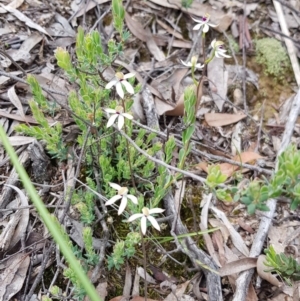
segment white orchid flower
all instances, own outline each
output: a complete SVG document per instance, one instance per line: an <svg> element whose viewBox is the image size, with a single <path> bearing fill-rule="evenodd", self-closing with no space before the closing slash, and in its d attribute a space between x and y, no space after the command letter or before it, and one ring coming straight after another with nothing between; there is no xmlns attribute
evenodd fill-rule
<svg viewBox="0 0 300 301"><path fill-rule="evenodd" d="M151 223L153 227L159 231L160 231L160 227L157 221L156 220L151 214L161 213L165 211L165 210L160 208L156 208L150 209L146 207L145 207L142 209L142 213L133 214L130 218L129 216L128 222L131 222L139 218L141 218L141 230L144 236L146 234L147 226L147 219Z"/></svg>
<svg viewBox="0 0 300 301"><path fill-rule="evenodd" d="M113 183L109 183L110 186L118 191L118 195L114 196L105 203L106 206L111 205L120 199L121 199L121 203L118 211L118 215L121 215L122 213L125 209L126 208L128 199L130 199L134 204L138 204L138 201L136 197L132 195L128 194L128 188L126 187L122 187L117 184Z"/></svg>
<svg viewBox="0 0 300 301"><path fill-rule="evenodd" d="M123 107L119 106L117 106L116 109L112 109L110 108L104 109L107 113L112 114L109 119L107 123L107 128L111 127L113 125L117 118L118 118L118 129L121 130L124 124L125 120L125 118L130 119L130 120L133 119L133 116L127 113L123 113Z"/></svg>
<svg viewBox="0 0 300 301"><path fill-rule="evenodd" d="M209 22L210 18L210 16L209 14L205 14L199 21L199 19L191 18L196 22L200 24L195 25L193 29L194 30L200 30L200 29L203 25L203 33L207 33L209 31L209 27L216 27L219 25L215 25Z"/></svg>
<svg viewBox="0 0 300 301"><path fill-rule="evenodd" d="M116 88L116 90L119 96L123 99L124 97L124 92L122 86L124 86L127 92L131 94L134 94L134 90L132 86L126 79L136 76L135 75L134 73L129 73L124 75L122 72L118 72L114 75L116 76L105 86L105 89L111 89L114 85Z"/></svg>
<svg viewBox="0 0 300 301"><path fill-rule="evenodd" d="M197 63L197 57L195 56L193 56L190 62L185 63L185 62L181 60L181 62L184 66L192 68L201 69L203 69L204 65L202 65L199 63Z"/></svg>
<svg viewBox="0 0 300 301"><path fill-rule="evenodd" d="M226 54L227 50L225 49L224 48L224 43L221 41L216 41L216 39L214 39L211 43L211 47L213 48L214 54L217 58L230 58L232 57Z"/></svg>

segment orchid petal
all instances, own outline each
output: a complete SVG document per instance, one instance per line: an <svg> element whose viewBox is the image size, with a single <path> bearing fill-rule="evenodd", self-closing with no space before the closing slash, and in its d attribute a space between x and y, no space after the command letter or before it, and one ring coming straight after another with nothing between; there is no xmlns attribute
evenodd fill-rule
<svg viewBox="0 0 300 301"><path fill-rule="evenodd" d="M128 74L124 75L124 79L130 78L135 76L135 73L126 73Z"/></svg>
<svg viewBox="0 0 300 301"><path fill-rule="evenodd" d="M109 89L113 86L117 84L119 81L119 80L115 78L111 80L105 87L105 89Z"/></svg>
<svg viewBox="0 0 300 301"><path fill-rule="evenodd" d="M144 235L146 234L147 226L147 219L144 215L141 219L141 230Z"/></svg>
<svg viewBox="0 0 300 301"><path fill-rule="evenodd" d="M203 20L200 20L192 17L192 18L195 22L203 24Z"/></svg>
<svg viewBox="0 0 300 301"><path fill-rule="evenodd" d="M207 23L209 26L214 28L218 26L218 25L213 24L211 23Z"/></svg>
<svg viewBox="0 0 300 301"><path fill-rule="evenodd" d="M134 94L134 90L131 84L125 80L124 81L123 79L122 84L125 88L128 93L133 94Z"/></svg>
<svg viewBox="0 0 300 301"><path fill-rule="evenodd" d="M141 213L136 213L138 214L134 214L128 218L128 222L131 222L139 218L141 218L145 216Z"/></svg>
<svg viewBox="0 0 300 301"><path fill-rule="evenodd" d="M181 60L181 62L183 65L187 67L191 67L192 66L191 62L185 63L185 62Z"/></svg>
<svg viewBox="0 0 300 301"><path fill-rule="evenodd" d="M121 215L122 213L125 209L127 205L127 198L126 196L122 196L124 197L122 198L120 206L118 211L118 215Z"/></svg>
<svg viewBox="0 0 300 301"><path fill-rule="evenodd" d="M209 26L206 24L204 24L203 28L203 32L206 33L209 31Z"/></svg>
<svg viewBox="0 0 300 301"><path fill-rule="evenodd" d="M118 114L114 114L113 116L112 114L107 123L107 128L111 127L114 123L116 119L119 115Z"/></svg>
<svg viewBox="0 0 300 301"><path fill-rule="evenodd" d="M202 24L198 24L194 26L193 29L194 30L199 30L201 27L202 26L204 25Z"/></svg>
<svg viewBox="0 0 300 301"><path fill-rule="evenodd" d="M124 92L122 86L120 82L119 81L116 85L117 94L121 97L119 98L122 98L123 100L124 96Z"/></svg>
<svg viewBox="0 0 300 301"><path fill-rule="evenodd" d="M103 109L106 110L104 111L111 114L115 114L116 112L116 110L109 108Z"/></svg>
<svg viewBox="0 0 300 301"><path fill-rule="evenodd" d="M110 199L108 201L107 200L105 204L106 206L111 205L123 197L119 195L116 195L114 196Z"/></svg>
<svg viewBox="0 0 300 301"><path fill-rule="evenodd" d="M127 199L128 197L134 204L138 204L138 199L133 195L129 195L131 194L127 195Z"/></svg>
<svg viewBox="0 0 300 301"><path fill-rule="evenodd" d="M109 184L112 188L116 190L120 190L121 188L121 186L115 183L113 183L109 182Z"/></svg>
<svg viewBox="0 0 300 301"><path fill-rule="evenodd" d="M225 54L225 53L218 51L216 51L215 56L218 58L231 58L231 56Z"/></svg>
<svg viewBox="0 0 300 301"><path fill-rule="evenodd" d="M205 66L203 65L202 65L199 63L195 65L195 68L200 69L201 69Z"/></svg>
<svg viewBox="0 0 300 301"><path fill-rule="evenodd" d="M211 46L214 50L215 47L216 39L214 39L211 43Z"/></svg>
<svg viewBox="0 0 300 301"><path fill-rule="evenodd" d="M160 227L158 223L154 217L152 216L148 216L148 220L149 220L153 227L159 231L160 231Z"/></svg>
<svg viewBox="0 0 300 301"><path fill-rule="evenodd" d="M165 211L165 209L157 208L152 208L154 209L149 209L149 214L161 213Z"/></svg>
<svg viewBox="0 0 300 301"><path fill-rule="evenodd" d="M124 119L123 115L119 115L118 124L118 129L121 130L124 124Z"/></svg>
<svg viewBox="0 0 300 301"><path fill-rule="evenodd" d="M126 117L126 118L131 120L132 118L133 120L133 116L130 114L126 113L122 113L122 116Z"/></svg>

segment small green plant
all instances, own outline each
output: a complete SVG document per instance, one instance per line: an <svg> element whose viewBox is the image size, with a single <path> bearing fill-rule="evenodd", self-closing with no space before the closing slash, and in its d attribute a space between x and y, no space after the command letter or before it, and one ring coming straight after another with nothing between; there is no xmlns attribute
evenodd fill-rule
<svg viewBox="0 0 300 301"><path fill-rule="evenodd" d="M236 41L232 35L228 35L228 40L230 47L230 51L229 51L231 54L235 54L239 52L240 50L239 45ZM232 51L235 53L231 53Z"/></svg>
<svg viewBox="0 0 300 301"><path fill-rule="evenodd" d="M300 279L300 265L292 256L288 256L283 253L277 254L273 246L270 246L269 248L264 251L266 255L266 260L265 265L271 268L271 269L266 272L275 272L281 277L289 284L287 285L292 285L293 280L294 281L299 281Z"/></svg>
<svg viewBox="0 0 300 301"><path fill-rule="evenodd" d="M80 132L75 143L82 151L82 170L88 187L87 191L78 189L72 193L71 203L79 212L81 221L84 225L83 234L84 248L80 249L76 246L72 246L72 242L66 239L77 259L77 264L81 266L86 273L98 263L98 257L93 247L93 233L95 217L94 210L97 200L92 191L100 191L107 200L105 204L109 211L111 206L118 207L118 216L125 216L131 230L124 240L118 239L111 254L107 258L108 269L120 269L124 262L134 255L136 246L141 240L143 251L145 272L147 259L144 238L151 225L160 232L160 226L155 216L165 211L158 207L162 199L182 175L180 171L186 168L186 161L192 147L191 140L195 130L197 103L196 91L199 86L194 73L197 69L201 69L214 58L228 58L223 42L214 40L211 44L213 50L209 58L203 64L197 63L197 57L193 57L190 63L184 63L185 67L192 68L193 85L184 90L184 114L183 118L182 147L177 155L178 172L172 175L165 165L170 163L174 156L176 145L174 137L170 136L163 144L155 141L156 135L147 133L132 122L133 117L130 111L133 104L132 96L140 90L141 86L135 84L135 74L116 69L114 76L108 79L104 77L107 68L115 67L116 59L122 55L124 43L130 36L124 29L125 10L121 0L112 0L112 11L114 26L117 32L117 39L108 41L107 45L103 46L99 31L84 32L83 28L79 28L76 39L76 51L73 57L64 48L56 48L55 55L58 66L64 70L70 82L76 87L76 91L71 91L68 96L69 111ZM62 125L58 122L54 125L49 125L47 117L58 109L43 96L42 90L34 77L27 77L33 93L33 99L30 103L31 111L39 126L20 125L16 130L45 141L50 155L61 161L76 155L62 139ZM69 266L64 272L64 276L72 281L74 289L74 298L81 300L85 297L86 291L76 273L76 268ZM203 30L203 40L209 29L218 26L210 23L210 16L206 13L197 23L193 30ZM166 164L158 165L138 151L138 147L150 157L160 152ZM216 177L207 183L223 183L226 179L217 171L211 175ZM228 198L227 192L219 190L219 195L225 199ZM192 0L186 0L182 3L187 7L192 4ZM145 283L145 294L147 294L147 288Z"/></svg>
<svg viewBox="0 0 300 301"><path fill-rule="evenodd" d="M276 79L280 80L284 79L286 73L290 67L290 61L286 50L279 41L273 38L263 38L255 42L255 46L257 54L256 59L258 63L264 65L264 71L266 75L274 76Z"/></svg>
<svg viewBox="0 0 300 301"><path fill-rule="evenodd" d="M268 186L266 185L261 185L263 184L259 181L252 181L247 188L243 191L241 199L241 202L247 205L247 209L249 214L254 214L256 210L266 211L270 210L269 209L266 205L267 200L270 198L270 190Z"/></svg>
<svg viewBox="0 0 300 301"><path fill-rule="evenodd" d="M113 268L119 270L122 266L124 264L125 260L131 258L135 253L135 246L141 241L141 237L139 232L129 232L126 237L125 241L121 240L117 241L114 247L112 255L107 257L108 264L108 268L109 270Z"/></svg>
<svg viewBox="0 0 300 301"><path fill-rule="evenodd" d="M194 0L181 0L181 4L183 8L184 7L186 9L190 8Z"/></svg>
<svg viewBox="0 0 300 301"><path fill-rule="evenodd" d="M299 176L300 172L300 152L295 145L291 145L278 157L278 168L276 173L270 179L249 181L249 184L241 189L237 186L233 186L225 188L219 188L218 186L226 181L227 177L221 173L219 166L215 165L208 168L208 175L206 180L206 184L209 190L215 194L218 199L225 201L240 201L246 205L249 214L254 214L256 210L267 211L269 210L266 204L267 200L271 198L276 198L280 196L284 196L291 199L291 209L294 210L300 205L300 180Z"/></svg>

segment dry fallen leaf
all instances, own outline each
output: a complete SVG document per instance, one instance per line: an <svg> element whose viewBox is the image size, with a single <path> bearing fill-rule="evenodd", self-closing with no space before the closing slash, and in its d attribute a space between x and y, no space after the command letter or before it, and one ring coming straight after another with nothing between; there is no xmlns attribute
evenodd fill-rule
<svg viewBox="0 0 300 301"><path fill-rule="evenodd" d="M250 281L249 287L246 298L246 301L257 301L258 299L257 295L252 283Z"/></svg>
<svg viewBox="0 0 300 301"><path fill-rule="evenodd" d="M248 258L243 258L236 261L233 261L228 263L221 267L218 271L219 272L221 277L231 275L235 273L237 273L256 267L257 263L257 258L253 258L247 257Z"/></svg>
<svg viewBox="0 0 300 301"><path fill-rule="evenodd" d="M257 153L253 152L244 152L233 157L232 160L233 160L242 164L246 163L250 163L258 159L263 158L262 156ZM223 163L218 166L220 166L220 170L221 172L229 177L237 170L241 167L237 165L233 165L229 163Z"/></svg>
<svg viewBox="0 0 300 301"><path fill-rule="evenodd" d="M210 207L210 208L213 212L224 224L227 228L230 233L231 238L232 242L236 248L238 250L244 255L248 257L249 255L249 250L240 234L237 232L224 213L220 210L213 206Z"/></svg>
<svg viewBox="0 0 300 301"><path fill-rule="evenodd" d="M202 235L204 239L205 243L205 245L209 254L212 258L217 266L220 267L222 266L220 262L219 261L218 255L214 248L212 241L212 240L209 234L205 233L205 231L208 229L201 224L203 223L200 223L200 230L203 231L203 234Z"/></svg>
<svg viewBox="0 0 300 301"><path fill-rule="evenodd" d="M4 263L5 267L4 270L1 270L0 277L0 301L6 301L11 300L14 295L19 292L23 285L25 280L30 261L30 257L26 254L21 253L17 253L12 256L6 261Z"/></svg>
<svg viewBox="0 0 300 301"><path fill-rule="evenodd" d="M213 100L217 107L220 112L222 112L224 103L226 98L228 86L228 72L224 67L224 59L214 59L208 64L207 69L207 75L209 80L209 84L211 91Z"/></svg>
<svg viewBox="0 0 300 301"><path fill-rule="evenodd" d="M164 61L166 57L162 50L158 47L149 29L147 27L146 32L148 33L148 37L149 37L146 42L148 49L153 56L157 61Z"/></svg>
<svg viewBox="0 0 300 301"><path fill-rule="evenodd" d="M12 87L8 89L7 94L8 97L11 103L18 109L18 113L25 119L25 114L23 108L23 106L18 96L15 91L15 85L12 86Z"/></svg>
<svg viewBox="0 0 300 301"><path fill-rule="evenodd" d="M188 284L189 286L190 281L185 281L187 282L177 285L177 286L176 290L171 292L164 300L165 301L176 301L181 300L181 299L184 295L185 289L186 291Z"/></svg>
<svg viewBox="0 0 300 301"><path fill-rule="evenodd" d="M107 282L101 282L103 283L99 283L96 288L96 290L98 294L101 299L101 300L105 300L106 297L108 293L107 292L107 286L108 286Z"/></svg>
<svg viewBox="0 0 300 301"><path fill-rule="evenodd" d="M273 285L279 287L281 284L279 280L273 275L269 272L265 272L265 271L271 269L264 264L265 260L266 262L266 257L265 255L261 255L258 257L257 264L257 272L259 276L263 279L267 281Z"/></svg>
<svg viewBox="0 0 300 301"><path fill-rule="evenodd" d="M133 301L144 301L145 299L145 297L137 296L134 297L130 300ZM147 301L149 300L150 301L157 301L159 300L153 299L151 299L147 297Z"/></svg>
<svg viewBox="0 0 300 301"><path fill-rule="evenodd" d="M8 5L6 6L0 3L1 7L7 11L11 13L17 18L21 21L25 23L27 26L35 29L49 36L50 36L46 30L42 27L36 23L35 23L29 18L18 10Z"/></svg>
<svg viewBox="0 0 300 301"><path fill-rule="evenodd" d="M218 126L223 126L235 123L245 118L247 116L243 113L239 114L215 113L208 113L203 116L205 116L205 120L209 126L220 127Z"/></svg>
<svg viewBox="0 0 300 301"><path fill-rule="evenodd" d="M14 229L14 233L9 243L9 248L11 248L15 246L21 239L25 233L28 226L29 218L29 208L20 210L20 217L16 226ZM16 198L19 202L20 206L24 207L28 207L28 199L25 195L24 192L17 187L9 184L4 184L7 186L13 189L17 192L18 196ZM17 214L12 214L15 215Z"/></svg>
<svg viewBox="0 0 300 301"><path fill-rule="evenodd" d="M196 16L201 17L206 13L210 14L210 19L213 24L218 24L218 25L215 29L219 31L220 32L226 31L226 30L230 25L232 21L232 17L228 14L224 14L224 12L220 10L215 9L215 8L208 4L204 4L199 1L192 1L192 3L190 7L185 9L182 5L182 1L180 0L171 0L173 1L165 0L149 0L152 2L157 4L158 5L170 8L173 8L177 10L180 9L183 11Z"/></svg>
<svg viewBox="0 0 300 301"><path fill-rule="evenodd" d="M253 152L244 152L233 157L232 160L233 160L242 164L247 163L251 163L254 161L263 157L257 153ZM241 166L231 164L229 163L224 163L220 164L216 164L220 167L220 172L228 177L232 176L234 172L241 168L239 167ZM202 170L208 173L208 163L206 162L201 162L193 166L197 169Z"/></svg>
<svg viewBox="0 0 300 301"><path fill-rule="evenodd" d="M23 4L24 0L12 0L14 1L10 1L10 3L6 6L9 6L16 9L17 8ZM8 11L2 8L0 8L0 14L8 13L6 12Z"/></svg>

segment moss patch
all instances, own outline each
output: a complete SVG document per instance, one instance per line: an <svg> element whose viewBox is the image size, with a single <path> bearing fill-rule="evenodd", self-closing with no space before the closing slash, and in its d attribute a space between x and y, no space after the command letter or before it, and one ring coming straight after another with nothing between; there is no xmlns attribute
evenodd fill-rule
<svg viewBox="0 0 300 301"><path fill-rule="evenodd" d="M264 38L256 41L255 43L257 55L256 60L258 63L263 65L265 74L273 76L278 80L284 80L285 74L291 67L289 58L285 48L284 48L280 42L273 38Z"/></svg>

